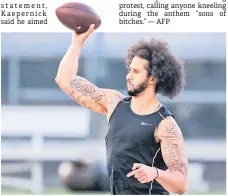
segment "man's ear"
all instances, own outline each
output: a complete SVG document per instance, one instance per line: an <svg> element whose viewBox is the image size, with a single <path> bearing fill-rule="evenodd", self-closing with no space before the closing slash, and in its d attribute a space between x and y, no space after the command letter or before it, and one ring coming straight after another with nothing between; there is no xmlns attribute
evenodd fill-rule
<svg viewBox="0 0 228 196"><path fill-rule="evenodd" d="M157 80L155 76L151 76L150 79L150 84L156 84Z"/></svg>

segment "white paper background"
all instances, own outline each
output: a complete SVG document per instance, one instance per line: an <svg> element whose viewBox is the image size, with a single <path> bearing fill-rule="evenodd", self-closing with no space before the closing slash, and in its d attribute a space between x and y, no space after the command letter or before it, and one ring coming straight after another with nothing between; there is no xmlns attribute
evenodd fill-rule
<svg viewBox="0 0 228 196"><path fill-rule="evenodd" d="M227 17L222 17L218 16L219 11L222 11L222 9L197 9L204 11L214 11L215 13L213 17L198 17L195 9L185 9L182 11L189 11L191 16L189 17L171 17L171 22L167 25L162 25L144 22L146 23L143 25L123 25L119 24L119 3L139 3L143 2L145 5L149 3L153 3L155 1L147 0L140 1L138 0L117 0L113 1L105 0L82 0L77 2L82 2L91 6L98 12L102 20L102 24L97 31L102 32L168 32L166 31L173 32L217 32L226 31L227 27ZM23 3L21 4L28 3L44 3L48 7L47 11L48 15L48 25L33 25L29 24L19 25L16 24L12 25L1 25L1 31L6 32L69 32L58 20L55 14L55 9L59 6L65 3L70 1L63 0L53 1L38 0L34 1L28 0L22 0L18 1L14 0L9 1L1 1L1 4L7 3ZM185 0L184 3L196 3L200 2L210 4L216 1L210 0ZM183 3L183 0L172 0L172 3ZM161 3L170 3L170 0L162 0ZM163 12L165 9L154 9L154 11ZM218 3L222 3L226 0L219 0ZM13 9L16 11L22 11L19 7L18 9ZM143 16L146 16L146 11L143 11ZM29 9L25 9L24 11L29 11ZM162 19L162 16L158 17Z"/></svg>

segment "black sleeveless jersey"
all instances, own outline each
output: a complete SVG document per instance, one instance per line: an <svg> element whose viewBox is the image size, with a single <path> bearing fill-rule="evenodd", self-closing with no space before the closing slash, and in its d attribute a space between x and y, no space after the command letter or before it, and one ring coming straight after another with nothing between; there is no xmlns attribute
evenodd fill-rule
<svg viewBox="0 0 228 196"><path fill-rule="evenodd" d="M111 194L115 195L119 194L124 195L130 195L169 194L156 180L148 183L142 184L133 176L128 178L127 175L132 169L134 163L141 163L149 166L153 166L163 170L167 170L167 167L163 160L160 148L160 144L155 142L154 131L156 127L161 121L164 118L168 116L173 116L167 109L166 107L162 106L157 112L147 115L138 115L132 111L130 105L131 97L127 97L120 101L111 116L109 122L109 129L105 138L107 151L107 168L110 181Z"/></svg>

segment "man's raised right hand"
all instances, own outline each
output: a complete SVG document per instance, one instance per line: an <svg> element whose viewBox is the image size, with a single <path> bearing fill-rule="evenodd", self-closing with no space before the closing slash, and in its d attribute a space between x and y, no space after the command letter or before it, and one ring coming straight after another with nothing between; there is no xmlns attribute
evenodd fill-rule
<svg viewBox="0 0 228 196"><path fill-rule="evenodd" d="M94 30L95 25L93 24L91 24L88 30L85 32L81 34L78 34L74 31L73 30L72 37L72 44L75 44L81 47L82 47L84 43L87 39L92 33Z"/></svg>

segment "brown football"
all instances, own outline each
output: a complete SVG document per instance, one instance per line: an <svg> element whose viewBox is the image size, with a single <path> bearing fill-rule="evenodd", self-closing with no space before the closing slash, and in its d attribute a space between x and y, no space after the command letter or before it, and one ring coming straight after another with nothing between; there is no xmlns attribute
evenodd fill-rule
<svg viewBox="0 0 228 196"><path fill-rule="evenodd" d="M91 7L85 4L77 2L68 2L70 3L66 3L60 6L56 9L56 15L59 21L66 27L72 30L77 32L78 34L86 32L91 24L95 24L94 30L95 29L97 29L101 24L101 19L97 12Z"/></svg>

